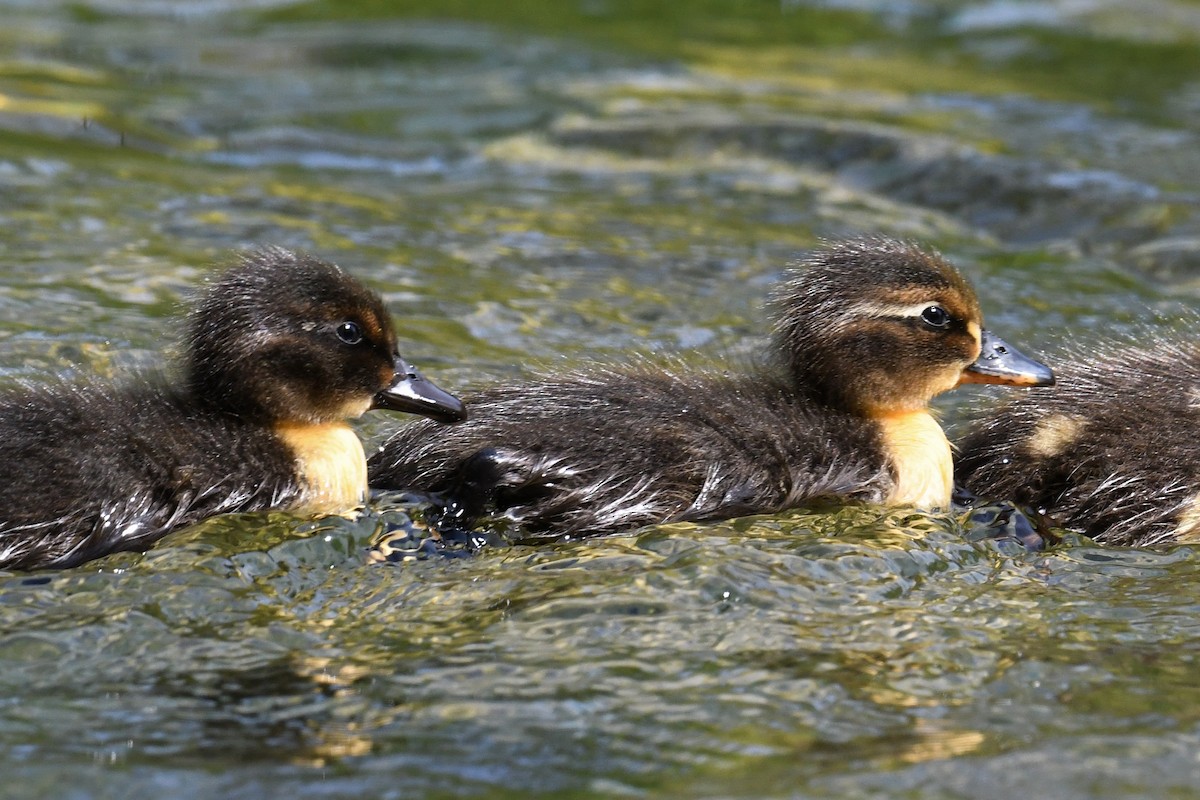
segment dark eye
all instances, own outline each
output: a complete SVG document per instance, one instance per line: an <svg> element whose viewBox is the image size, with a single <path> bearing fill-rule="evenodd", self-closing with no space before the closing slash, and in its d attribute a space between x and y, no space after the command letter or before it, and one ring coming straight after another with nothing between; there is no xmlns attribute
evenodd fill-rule
<svg viewBox="0 0 1200 800"><path fill-rule="evenodd" d="M948 312L940 306L936 305L932 305L924 309L921 313L921 319L930 327L941 329L945 328L949 325L951 318Z"/></svg>
<svg viewBox="0 0 1200 800"><path fill-rule="evenodd" d="M349 345L355 345L361 342L363 338L363 333L361 327L356 323L351 321L347 321L340 324L336 330L336 334L341 341Z"/></svg>

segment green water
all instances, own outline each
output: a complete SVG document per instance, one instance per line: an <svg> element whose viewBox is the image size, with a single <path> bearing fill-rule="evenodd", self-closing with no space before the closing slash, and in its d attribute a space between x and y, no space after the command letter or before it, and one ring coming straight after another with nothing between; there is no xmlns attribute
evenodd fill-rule
<svg viewBox="0 0 1200 800"><path fill-rule="evenodd" d="M1188 329L1200 290L1200 2L1049 3L912 0L509 3L235 0L0 1L0 383L67 372L115 374L156 362L178 332L177 312L212 263L255 243L305 248L337 261L383 292L400 326L406 356L445 386L460 388L649 350L707 362L752 360L766 327L759 305L788 258L821 239L865 232L912 237L940 248L976 281L991 329L1036 353L1072 339ZM1107 551L1075 537L1039 555L984 539L954 518L857 507L654 529L589 542L493 549L474 558L367 567L366 543L397 511L385 498L356 521L274 515L221 518L168 538L147 555L122 554L64 573L0 575L0 798L290 798L496 796L1095 798L1199 796L1200 561L1194 548ZM941 404L952 429L978 393L962 392ZM370 443L404 420L375 413L361 427Z"/></svg>

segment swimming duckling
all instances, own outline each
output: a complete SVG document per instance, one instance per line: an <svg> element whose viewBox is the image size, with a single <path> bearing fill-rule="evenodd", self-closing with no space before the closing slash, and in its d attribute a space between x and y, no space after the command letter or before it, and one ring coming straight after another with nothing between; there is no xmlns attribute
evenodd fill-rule
<svg viewBox="0 0 1200 800"><path fill-rule="evenodd" d="M183 374L177 383L143 379L115 386L95 382L22 387L0 394L0 567L15 569L71 566L119 550L143 550L171 531L219 513L287 508L334 512L349 510L362 501L366 488L365 452L346 420L373 408L404 411L451 423L465 418L462 403L426 380L399 357L393 327L379 297L333 265L280 249L266 249L247 256L210 287L190 318Z"/></svg>
<svg viewBox="0 0 1200 800"><path fill-rule="evenodd" d="M371 487L440 493L447 501L445 516L464 526L487 512L507 515L533 536L582 536L671 521L712 519L777 511L831 496L929 508L948 507L952 486L951 446L927 407L932 396L966 382L1042 385L1052 381L1051 372L983 330L976 295L958 272L938 255L891 239L858 239L824 249L793 270L774 296L776 365L740 375L640 367L591 369L520 385L489 388L470 398L472 420L448 431L418 421L397 433L367 462Z"/></svg>
<svg viewBox="0 0 1200 800"><path fill-rule="evenodd" d="M1143 545L1200 539L1200 343L1159 341L1146 348L1089 348L1086 357L1077 353L1062 360L1060 385L1051 390L1020 398L978 418L962 441L957 478L980 496L1009 499L1046 513L1063 526L1083 533L1104 544Z"/></svg>

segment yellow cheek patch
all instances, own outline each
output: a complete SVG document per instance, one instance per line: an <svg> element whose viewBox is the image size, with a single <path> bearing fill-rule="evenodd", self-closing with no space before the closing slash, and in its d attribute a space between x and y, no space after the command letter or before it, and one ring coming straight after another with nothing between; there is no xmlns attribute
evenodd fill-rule
<svg viewBox="0 0 1200 800"><path fill-rule="evenodd" d="M887 499L888 504L901 505L912 505L925 510L949 508L953 485L953 463L950 445L937 420L926 410L910 412L881 417L876 420L882 429L884 444L893 472L895 484Z"/></svg>
<svg viewBox="0 0 1200 800"><path fill-rule="evenodd" d="M927 413L928 405L932 398L959 385L962 372L956 365L937 370L924 370L922 376L913 375L902 389L902 393L893 393L863 405L866 415L877 420L914 413Z"/></svg>
<svg viewBox="0 0 1200 800"><path fill-rule="evenodd" d="M340 410L337 418L344 419L351 419L358 418L371 409L373 398L368 397L348 401Z"/></svg>
<svg viewBox="0 0 1200 800"><path fill-rule="evenodd" d="M277 424L275 431L291 450L294 456L298 475L305 488L303 500L297 506L303 510L326 513L342 513L353 509L362 504L367 493L367 470L364 450L356 433L343 422L311 424L289 422Z"/></svg>
<svg viewBox="0 0 1200 800"><path fill-rule="evenodd" d="M948 391L960 385L962 369L956 365L938 371L924 387L924 394L925 402L941 393Z"/></svg>
<svg viewBox="0 0 1200 800"><path fill-rule="evenodd" d="M972 355L970 361L973 362L978 359L981 352L982 334L982 329L980 324L975 321L967 321L967 330L973 341L973 346Z"/></svg>

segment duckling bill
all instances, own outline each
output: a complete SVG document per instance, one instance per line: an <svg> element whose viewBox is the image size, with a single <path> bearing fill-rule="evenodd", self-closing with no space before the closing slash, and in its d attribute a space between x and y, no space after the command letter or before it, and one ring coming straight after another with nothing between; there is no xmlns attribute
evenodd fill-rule
<svg viewBox="0 0 1200 800"><path fill-rule="evenodd" d="M511 518L533 537L585 536L669 521L716 519L751 513L771 513L829 496L933 509L948 506L953 483L950 445L927 405L932 397L967 381L1036 386L1053 382L1051 371L983 329L976 295L959 273L940 256L904 242L876 238L848 241L820 251L791 271L774 296L774 345L764 367L739 374L638 367L606 367L541 378L519 386L493 386L469 398L473 419L448 431L420 422L398 432L368 462L371 487L438 492L447 499L445 516L460 525L490 514Z"/></svg>
<svg viewBox="0 0 1200 800"><path fill-rule="evenodd" d="M281 249L265 249L247 256L210 286L190 317L182 374L173 382L145 375L114 385L97 382L27 386L0 395L0 568L19 569L72 566L117 550L143 550L173 530L221 513L283 509L341 512L360 504L367 486L363 446L346 421L376 407L417 414L445 423L465 419L463 403L427 380L400 357L392 324L379 297L334 265Z"/></svg>

